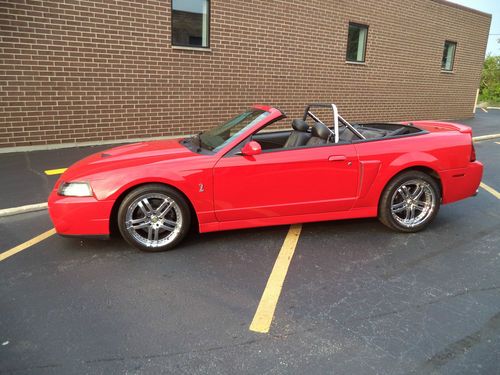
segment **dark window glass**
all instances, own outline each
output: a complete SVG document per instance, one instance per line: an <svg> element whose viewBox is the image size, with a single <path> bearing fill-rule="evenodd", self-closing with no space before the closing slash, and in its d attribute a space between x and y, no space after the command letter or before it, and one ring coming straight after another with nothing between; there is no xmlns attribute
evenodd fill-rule
<svg viewBox="0 0 500 375"><path fill-rule="evenodd" d="M365 62L365 56L367 40L368 28L369 26L351 23L349 24L348 37L347 50L346 57L347 61L358 62Z"/></svg>
<svg viewBox="0 0 500 375"><path fill-rule="evenodd" d="M178 46L209 47L209 0L172 0L172 45Z"/></svg>
<svg viewBox="0 0 500 375"><path fill-rule="evenodd" d="M442 64L441 69L447 71L453 71L455 53L456 49L456 43L454 42L449 41L445 41L442 60Z"/></svg>

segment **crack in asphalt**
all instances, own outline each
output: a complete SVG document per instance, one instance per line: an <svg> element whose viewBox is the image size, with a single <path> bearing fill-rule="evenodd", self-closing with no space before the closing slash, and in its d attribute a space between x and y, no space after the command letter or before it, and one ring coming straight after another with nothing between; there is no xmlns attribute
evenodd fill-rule
<svg viewBox="0 0 500 375"><path fill-rule="evenodd" d="M129 360L146 360L158 358L166 358L180 355L200 353L207 353L215 351L222 350L229 348L250 345L264 340L269 338L269 336L264 336L261 338L252 339L237 343L236 344L215 346L202 349L191 350L172 352L166 352L153 354L125 356L108 357L104 358L98 358L80 361L80 363L89 364L112 362L117 362ZM30 370L49 368L58 368L66 365L60 363L58 364L49 364L3 370L0 371L0 374L4 374L20 372Z"/></svg>
<svg viewBox="0 0 500 375"><path fill-rule="evenodd" d="M426 254L420 257L408 262L402 264L392 271L383 273L380 277L384 280L388 280L419 264L436 256L438 256L451 250L454 250L458 247L462 247L471 243L475 242L479 239L485 237L490 234L494 233L498 231L498 225L496 225L485 229L479 232L474 236L465 241L462 239L457 240L447 245L440 249Z"/></svg>
<svg viewBox="0 0 500 375"><path fill-rule="evenodd" d="M447 299L459 297L468 294L472 293L492 291L496 290L500 290L500 286L494 286L490 287L474 289L466 289L450 294L419 304L412 305L405 309L388 311L388 312L370 315L365 317L345 321L345 323L364 321L368 320L381 318L392 315L403 313L409 311L413 309L419 309L423 307L435 304Z"/></svg>
<svg viewBox="0 0 500 375"><path fill-rule="evenodd" d="M51 188L49 184L49 180L47 176L42 172L40 172L32 168L31 163L30 156L28 152L24 152L24 157L26 164L26 170L30 172L41 178L42 182L43 185L47 194L51 191Z"/></svg>
<svg viewBox="0 0 500 375"><path fill-rule="evenodd" d="M413 370L408 374L418 374L422 373L427 374L431 374L436 373L437 370L452 360L465 354L476 345L482 342L482 341L497 337L500 332L500 311L493 316L477 331L465 337L450 344L430 358L425 362Z"/></svg>

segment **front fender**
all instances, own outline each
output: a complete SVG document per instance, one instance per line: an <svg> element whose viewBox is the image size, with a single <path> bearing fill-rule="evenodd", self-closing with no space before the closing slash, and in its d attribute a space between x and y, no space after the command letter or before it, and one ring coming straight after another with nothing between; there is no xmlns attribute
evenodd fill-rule
<svg viewBox="0 0 500 375"><path fill-rule="evenodd" d="M139 168L136 167L114 170L112 174L108 173L104 176L95 175L90 178L90 182L95 195L98 200L110 200L115 201L126 192L137 186L146 184L159 183L171 186L185 195L192 205L201 222L205 216L213 215L212 184L212 177L208 170L201 169L183 170L177 171L173 169L145 165ZM207 217L208 220L212 218Z"/></svg>

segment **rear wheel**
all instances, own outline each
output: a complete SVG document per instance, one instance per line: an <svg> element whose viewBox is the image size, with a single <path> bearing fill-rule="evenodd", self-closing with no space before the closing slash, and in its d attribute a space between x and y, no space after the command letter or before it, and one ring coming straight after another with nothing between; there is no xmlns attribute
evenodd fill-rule
<svg viewBox="0 0 500 375"><path fill-rule="evenodd" d="M185 200L179 192L167 186L155 184L141 186L127 195L121 204L118 213L118 225L120 232L125 240L140 250L154 252L169 250L176 246L186 235L190 227L191 217L189 208Z"/></svg>
<svg viewBox="0 0 500 375"><path fill-rule="evenodd" d="M392 229L404 232L416 232L422 230L434 219L438 212L440 205L440 189L438 183L430 176L424 172L412 170L407 172L402 173L389 182L382 195L379 206L379 220L384 224Z"/></svg>

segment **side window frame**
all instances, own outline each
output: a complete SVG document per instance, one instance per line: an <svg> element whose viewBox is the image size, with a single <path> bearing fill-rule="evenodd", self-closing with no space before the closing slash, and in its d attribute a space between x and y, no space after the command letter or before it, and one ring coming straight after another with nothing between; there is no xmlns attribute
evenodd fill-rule
<svg viewBox="0 0 500 375"><path fill-rule="evenodd" d="M347 39L346 50L346 56L345 54L346 62L349 63L362 64L366 63L366 57L368 41L369 25L353 22L349 22L348 27ZM365 31L363 51L362 56L362 60L355 59L355 60L351 59L349 55L350 48L350 40L349 36L351 28L352 27L356 27L360 29L364 29ZM358 42L359 44L359 40L358 38ZM359 45L358 48L359 50Z"/></svg>
<svg viewBox="0 0 500 375"><path fill-rule="evenodd" d="M170 5L170 18L171 28L170 32L171 42L171 46L174 47L198 49L203 49L208 50L210 49L211 35L211 0L200 0L206 2L207 9L206 14L207 19L206 22L207 23L206 28L206 45L201 44L201 45L192 44L186 43L188 44L174 43L174 0L171 0ZM202 24L202 35L203 33L203 22Z"/></svg>
<svg viewBox="0 0 500 375"><path fill-rule="evenodd" d="M457 49L458 43L454 41L450 40L445 40L443 48L443 53L441 63L441 71L446 72L453 72L455 67L455 60ZM447 60L448 56L448 49L446 49L451 47L449 46L453 46L453 52L451 56L451 62L450 67L448 70L446 67L445 57ZM445 56L446 53L446 58Z"/></svg>

